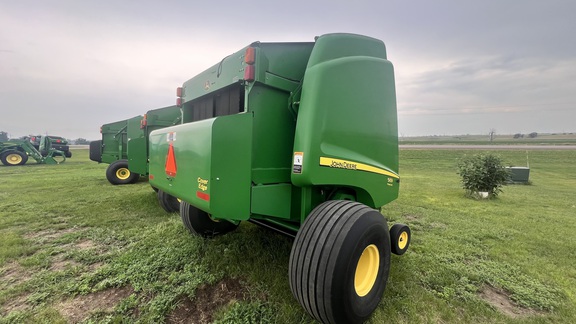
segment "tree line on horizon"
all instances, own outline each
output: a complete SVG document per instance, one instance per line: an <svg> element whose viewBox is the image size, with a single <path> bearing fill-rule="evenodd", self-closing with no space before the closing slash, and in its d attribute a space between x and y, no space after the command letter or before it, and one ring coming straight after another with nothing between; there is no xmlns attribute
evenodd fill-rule
<svg viewBox="0 0 576 324"><path fill-rule="evenodd" d="M33 135L26 136L22 136L17 138L11 138L8 133L4 131L0 131L0 142L5 141L12 139L27 140L25 139L31 138L29 137ZM76 139L67 139L67 140L70 144L83 145L87 145L91 142L89 140L82 138L78 138Z"/></svg>

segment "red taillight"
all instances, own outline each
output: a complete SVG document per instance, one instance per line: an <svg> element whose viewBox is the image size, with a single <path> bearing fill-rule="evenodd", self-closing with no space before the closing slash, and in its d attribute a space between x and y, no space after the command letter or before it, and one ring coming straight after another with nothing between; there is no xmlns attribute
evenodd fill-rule
<svg viewBox="0 0 576 324"><path fill-rule="evenodd" d="M182 107L183 101L184 90L183 87L177 87L176 93L177 95L176 105L179 107Z"/></svg>
<svg viewBox="0 0 576 324"><path fill-rule="evenodd" d="M244 71L244 81L251 82L255 80L255 63L256 49L253 47L248 47L245 52L244 61L246 64Z"/></svg>
<svg viewBox="0 0 576 324"><path fill-rule="evenodd" d="M244 74L244 80L250 82L255 80L255 66L253 65L248 65L245 67Z"/></svg>
<svg viewBox="0 0 576 324"><path fill-rule="evenodd" d="M140 122L140 128L143 129L147 126L147 114L144 114L143 117Z"/></svg>
<svg viewBox="0 0 576 324"><path fill-rule="evenodd" d="M56 143L61 143L61 141L62 140L58 139L57 138Z"/></svg>
<svg viewBox="0 0 576 324"><path fill-rule="evenodd" d="M254 47L248 47L246 50L244 59L245 63L249 65L253 65L255 62L255 52L256 52Z"/></svg>

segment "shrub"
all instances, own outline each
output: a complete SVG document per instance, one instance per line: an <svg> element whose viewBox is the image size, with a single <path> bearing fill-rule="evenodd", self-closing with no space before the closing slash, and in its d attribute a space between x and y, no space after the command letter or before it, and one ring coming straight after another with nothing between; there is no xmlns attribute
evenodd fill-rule
<svg viewBox="0 0 576 324"><path fill-rule="evenodd" d="M502 186L506 184L510 177L509 170L506 169L501 158L492 154L481 153L470 156L466 156L458 161L458 173L462 178L462 184L468 195L472 197L480 198L480 192L487 192L489 198L496 197L502 190Z"/></svg>

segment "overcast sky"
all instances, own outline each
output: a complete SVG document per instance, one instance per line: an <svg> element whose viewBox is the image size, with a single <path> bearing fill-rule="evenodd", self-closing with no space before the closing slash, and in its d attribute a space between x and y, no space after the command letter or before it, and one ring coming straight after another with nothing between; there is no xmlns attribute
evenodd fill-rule
<svg viewBox="0 0 576 324"><path fill-rule="evenodd" d="M228 55L253 42L312 41L316 35L335 32L350 32L378 38L386 43L389 59L395 66L400 136L429 135L487 134L492 128L499 134L559 132L576 132L576 0L465 1L347 0L236 1L134 0L0 0L0 129L15 137L31 134L52 134L71 138L100 139L99 125L143 114L148 110L175 104L175 88Z"/></svg>

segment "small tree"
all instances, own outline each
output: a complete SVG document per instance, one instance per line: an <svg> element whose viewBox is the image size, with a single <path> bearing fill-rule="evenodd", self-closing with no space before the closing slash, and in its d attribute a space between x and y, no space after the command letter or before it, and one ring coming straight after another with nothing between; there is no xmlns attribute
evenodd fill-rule
<svg viewBox="0 0 576 324"><path fill-rule="evenodd" d="M487 154L476 154L472 156L466 156L458 161L458 173L462 178L462 184L464 188L469 196L479 198L481 192L487 192L489 198L496 197L502 190L502 186L506 184L510 177L510 172L504 167L502 159L499 157L489 153Z"/></svg>
<svg viewBox="0 0 576 324"><path fill-rule="evenodd" d="M8 138L8 133L3 131L0 131L0 141L8 141L9 137Z"/></svg>
<svg viewBox="0 0 576 324"><path fill-rule="evenodd" d="M489 134L490 142L493 142L496 132L497 131L493 128L491 128Z"/></svg>

